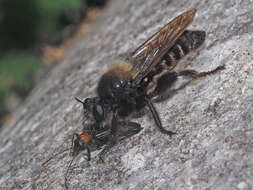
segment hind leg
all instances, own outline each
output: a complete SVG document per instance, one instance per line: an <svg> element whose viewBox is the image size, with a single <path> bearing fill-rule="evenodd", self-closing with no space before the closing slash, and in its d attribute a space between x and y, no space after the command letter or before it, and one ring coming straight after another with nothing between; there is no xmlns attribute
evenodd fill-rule
<svg viewBox="0 0 253 190"><path fill-rule="evenodd" d="M157 97L155 99L155 101L161 101L168 98L172 96L178 91L182 89L187 85L190 83L188 82L186 83L177 89L175 89L169 90L172 85L177 81L179 75L180 76L181 76L193 79L198 79L206 77L206 76L215 74L220 71L225 69L225 66L219 66L215 69L207 72L198 72L194 70L186 70L178 72L170 72L166 73L159 78L157 82L157 85L155 89L149 96L151 98Z"/></svg>
<svg viewBox="0 0 253 190"><path fill-rule="evenodd" d="M178 72L178 76L182 76L191 78L196 79L208 76L208 75L212 75L217 73L217 72L225 69L225 68L224 64L223 66L219 66L215 69L210 71L204 72L198 72L194 70L186 70Z"/></svg>

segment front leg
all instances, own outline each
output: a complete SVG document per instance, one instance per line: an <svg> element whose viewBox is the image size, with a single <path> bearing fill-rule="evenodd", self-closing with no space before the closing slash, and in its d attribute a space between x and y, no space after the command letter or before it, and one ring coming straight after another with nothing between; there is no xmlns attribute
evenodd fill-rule
<svg viewBox="0 0 253 190"><path fill-rule="evenodd" d="M99 158L102 163L104 163L104 157L107 151L108 152L116 143L119 135L118 132L119 131L118 128L119 124L117 116L117 113L113 113L113 117L111 123L111 134L109 138L108 137L108 142L107 142L105 147L100 154Z"/></svg>

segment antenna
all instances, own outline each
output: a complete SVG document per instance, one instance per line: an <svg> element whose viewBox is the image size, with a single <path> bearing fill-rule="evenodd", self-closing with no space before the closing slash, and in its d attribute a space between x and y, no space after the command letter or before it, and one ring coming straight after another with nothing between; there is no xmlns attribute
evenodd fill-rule
<svg viewBox="0 0 253 190"><path fill-rule="evenodd" d="M43 166L51 160L57 156L67 151L71 150L71 148L67 148L69 149L64 149L64 150L57 153L44 162L42 163L42 167Z"/></svg>
<svg viewBox="0 0 253 190"><path fill-rule="evenodd" d="M75 100L83 104L84 104L84 101L77 97L75 97Z"/></svg>

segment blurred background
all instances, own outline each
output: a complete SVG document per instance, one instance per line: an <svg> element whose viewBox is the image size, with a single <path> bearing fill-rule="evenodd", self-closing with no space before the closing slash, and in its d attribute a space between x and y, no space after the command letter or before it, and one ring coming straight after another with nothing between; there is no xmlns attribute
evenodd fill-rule
<svg viewBox="0 0 253 190"><path fill-rule="evenodd" d="M62 59L65 53L77 39L85 33L90 22L97 18L100 9L103 8L108 0L59 0L55 1L49 0L0 0L0 128L10 119L13 112L23 102L30 92L43 78L51 68Z"/></svg>

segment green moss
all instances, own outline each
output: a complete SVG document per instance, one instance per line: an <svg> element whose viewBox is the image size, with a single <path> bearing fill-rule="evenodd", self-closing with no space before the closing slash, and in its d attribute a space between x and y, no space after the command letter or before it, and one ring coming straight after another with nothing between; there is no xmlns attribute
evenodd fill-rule
<svg viewBox="0 0 253 190"><path fill-rule="evenodd" d="M59 0L55 1L49 0L39 0L41 1L37 1L39 9L41 21L40 26L41 31L46 31L44 32L50 31L54 31L59 29L59 17L63 10L76 10L80 9L83 4L84 1L82 0Z"/></svg>
<svg viewBox="0 0 253 190"><path fill-rule="evenodd" d="M40 60L36 57L29 54L22 53L18 53L16 54L13 53L0 57L0 90L5 92L15 85L15 86L24 85L27 83L29 83L28 74L35 71L40 65Z"/></svg>

